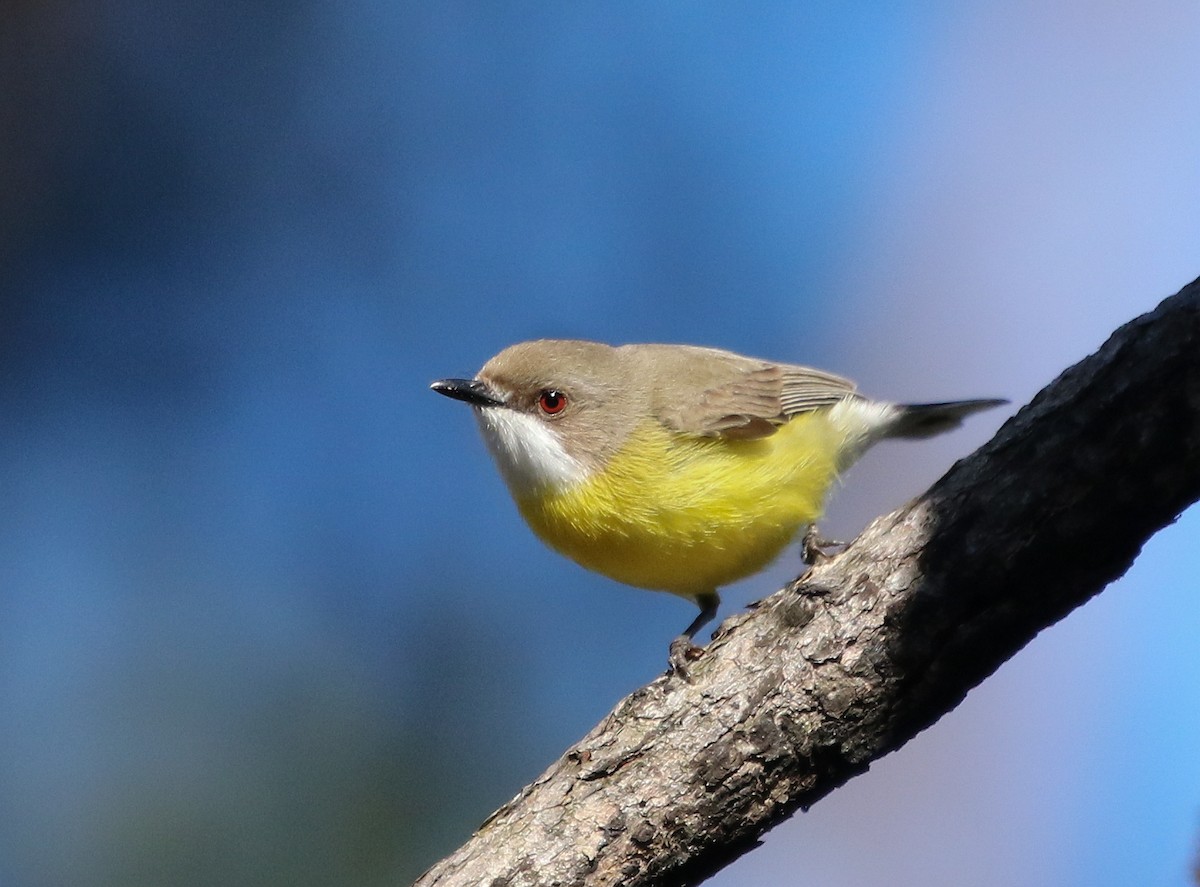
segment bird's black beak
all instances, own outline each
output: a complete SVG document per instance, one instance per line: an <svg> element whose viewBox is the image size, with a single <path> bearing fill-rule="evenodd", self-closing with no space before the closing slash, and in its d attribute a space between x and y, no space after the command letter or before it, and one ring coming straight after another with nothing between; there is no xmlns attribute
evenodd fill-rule
<svg viewBox="0 0 1200 887"><path fill-rule="evenodd" d="M474 406L499 406L505 402L485 383L479 380L467 379L443 379L434 382L430 385L431 389L450 398L463 401Z"/></svg>

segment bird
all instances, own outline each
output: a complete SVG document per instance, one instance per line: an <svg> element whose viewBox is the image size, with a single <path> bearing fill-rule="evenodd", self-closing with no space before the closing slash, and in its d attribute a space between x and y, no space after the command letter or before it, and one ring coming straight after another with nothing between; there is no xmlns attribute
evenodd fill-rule
<svg viewBox="0 0 1200 887"><path fill-rule="evenodd" d="M541 339L511 345L487 361L474 378L445 378L431 383L432 390L472 406L487 446L525 522L545 544L584 567L627 585L675 594L695 602L700 613L669 646L669 670L681 672L703 652L692 639L719 612L719 588L765 568L801 531L812 532L833 482L873 444L887 438L926 438L957 428L966 416L1008 402L996 398L902 405L866 398L849 379L807 366L758 359L715 348L672 344L611 345L587 340Z"/></svg>

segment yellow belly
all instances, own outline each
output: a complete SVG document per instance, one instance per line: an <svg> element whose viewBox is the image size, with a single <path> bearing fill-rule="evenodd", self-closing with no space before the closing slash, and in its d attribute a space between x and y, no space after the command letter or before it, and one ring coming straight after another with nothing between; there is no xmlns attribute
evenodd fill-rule
<svg viewBox="0 0 1200 887"><path fill-rule="evenodd" d="M537 535L551 547L589 569L634 586L667 591L690 598L707 593L765 567L803 528L819 517L826 492L835 478L840 435L827 420L825 410L798 416L769 437L751 441L688 437L671 432L657 423L648 423L632 435L629 442L599 474L567 489L518 498L518 508Z"/></svg>

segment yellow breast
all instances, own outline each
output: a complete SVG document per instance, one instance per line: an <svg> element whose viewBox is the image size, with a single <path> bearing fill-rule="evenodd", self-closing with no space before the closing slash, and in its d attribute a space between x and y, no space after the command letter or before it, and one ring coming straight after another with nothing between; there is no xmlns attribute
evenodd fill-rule
<svg viewBox="0 0 1200 887"><path fill-rule="evenodd" d="M755 440L730 440L679 435L652 421L642 425L603 470L564 490L546 491L517 498L522 516L546 543L583 566L630 585L695 597L755 572L770 562L791 539L820 515L824 497L835 476L841 435L827 419L827 410L799 415L770 436Z"/></svg>

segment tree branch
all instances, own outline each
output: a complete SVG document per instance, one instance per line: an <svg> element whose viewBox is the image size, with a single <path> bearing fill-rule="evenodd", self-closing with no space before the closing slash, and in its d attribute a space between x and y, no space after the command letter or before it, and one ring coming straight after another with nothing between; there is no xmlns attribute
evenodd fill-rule
<svg viewBox="0 0 1200 887"><path fill-rule="evenodd" d="M630 696L537 780L489 818L467 844L422 875L420 887L459 885L682 885L698 883L755 845L762 833L800 808L806 808L940 717L1033 637L1126 572L1147 539L1200 497L1200 279L1117 331L1099 351L1062 374L1004 426L988 444L956 465L922 497L871 524L848 549L747 612L727 619L687 680L663 676Z"/></svg>

